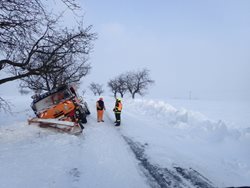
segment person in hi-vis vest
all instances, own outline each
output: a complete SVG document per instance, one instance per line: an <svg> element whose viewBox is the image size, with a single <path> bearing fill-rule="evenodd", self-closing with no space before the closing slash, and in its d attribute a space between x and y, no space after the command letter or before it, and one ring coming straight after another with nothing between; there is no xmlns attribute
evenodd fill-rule
<svg viewBox="0 0 250 188"><path fill-rule="evenodd" d="M115 114L116 121L114 122L116 123L115 126L120 126L121 120L121 116L122 106L121 99L117 98L119 99L116 99L116 101L115 106L113 110Z"/></svg>

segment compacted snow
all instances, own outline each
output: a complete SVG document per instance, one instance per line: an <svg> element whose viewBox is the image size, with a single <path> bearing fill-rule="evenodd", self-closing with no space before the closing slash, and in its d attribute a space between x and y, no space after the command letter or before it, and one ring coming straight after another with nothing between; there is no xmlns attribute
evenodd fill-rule
<svg viewBox="0 0 250 188"><path fill-rule="evenodd" d="M96 123L95 103L98 97L86 97L91 113L82 135L76 136L44 129L27 124L27 118L34 116L29 107L31 99L27 97L8 98L15 105L12 116L1 112L0 117L0 181L1 187L9 188L50 187L66 188L73 187L100 187L104 188L119 187L213 187L250 186L250 151L249 147L250 139L250 129L249 120L245 119L246 124L237 126L237 122L228 123L230 119L211 120L200 112L187 110L179 106L175 107L164 101L140 99L133 100L125 98L123 102L122 123L120 127L113 126L114 116L112 111L114 103L114 98L104 97L106 107L104 123ZM187 107L192 110L192 104ZM211 114L215 113L211 107Z"/></svg>

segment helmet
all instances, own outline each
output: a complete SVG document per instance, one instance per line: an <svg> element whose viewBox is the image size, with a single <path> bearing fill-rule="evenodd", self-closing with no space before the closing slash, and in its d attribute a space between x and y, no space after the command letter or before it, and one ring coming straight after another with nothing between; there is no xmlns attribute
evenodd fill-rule
<svg viewBox="0 0 250 188"><path fill-rule="evenodd" d="M100 97L99 100L103 100L103 97Z"/></svg>
<svg viewBox="0 0 250 188"><path fill-rule="evenodd" d="M121 98L117 98L116 100L120 102L121 102Z"/></svg>

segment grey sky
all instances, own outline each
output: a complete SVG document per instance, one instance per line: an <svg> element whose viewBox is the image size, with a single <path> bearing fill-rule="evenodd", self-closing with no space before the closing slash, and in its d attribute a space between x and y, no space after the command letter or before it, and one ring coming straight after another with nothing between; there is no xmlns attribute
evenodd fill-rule
<svg viewBox="0 0 250 188"><path fill-rule="evenodd" d="M250 1L246 0L154 0L107 0L103 1L97 0L77 0L82 4L86 25L93 25L93 31L98 34L98 38L94 43L95 47L90 57L90 62L92 66L91 74L83 79L82 89L86 88L90 82L94 81L106 85L111 78L127 71L147 68L150 70L151 78L155 80L155 84L150 90L148 96L156 98L188 98L190 90L194 98L208 99L224 98L231 99L250 99L250 10ZM1 87L0 94L7 90L12 91L11 87L16 86L16 83L9 83ZM66 16L65 24L70 24L74 18ZM107 94L109 94L108 88L105 88ZM54 7L60 7L59 4Z"/></svg>
<svg viewBox="0 0 250 188"><path fill-rule="evenodd" d="M93 67L91 75L86 80L91 80L105 84L112 77L126 71L140 69L146 67L151 71L151 77L157 82L150 91L150 96L157 97L188 97L190 90L194 97L203 98L250 98L250 35L250 1L236 0L232 1L228 0L191 1L181 0L140 0L134 1L130 0L122 1L109 0L105 1L89 0L81 0L85 11L85 20L88 24L92 24L99 37L95 44L94 51L91 56L91 62Z"/></svg>

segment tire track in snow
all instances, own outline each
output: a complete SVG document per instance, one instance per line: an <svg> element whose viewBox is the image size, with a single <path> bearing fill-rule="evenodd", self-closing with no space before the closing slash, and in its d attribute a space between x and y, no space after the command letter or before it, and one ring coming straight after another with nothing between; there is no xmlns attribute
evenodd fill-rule
<svg viewBox="0 0 250 188"><path fill-rule="evenodd" d="M135 157L140 161L140 165L145 169L143 171L147 178L151 181L150 185L156 188L155 183L157 183L157 187L164 188L174 187L179 188L189 188L194 187L201 188L199 187L206 188L211 188L215 187L212 182L195 170L191 168L187 169L177 166L176 165L173 169L163 168L151 163L148 158L145 154L145 147L148 144L144 145L143 145L137 142L135 142L131 139L123 135L122 136L127 143L128 144L135 155ZM152 182L153 179L154 182Z"/></svg>

